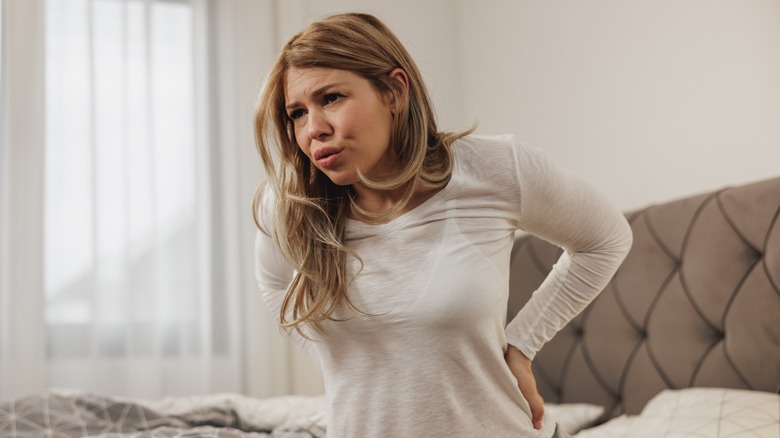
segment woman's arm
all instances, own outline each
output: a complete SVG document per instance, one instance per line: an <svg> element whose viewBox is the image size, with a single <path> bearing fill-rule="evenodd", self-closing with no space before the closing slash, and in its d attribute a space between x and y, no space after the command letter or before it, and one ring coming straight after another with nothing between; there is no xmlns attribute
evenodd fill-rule
<svg viewBox="0 0 780 438"><path fill-rule="evenodd" d="M547 277L528 302L508 325L506 330L508 342L521 351L527 358L532 359L541 347L582 310L603 290L627 254L632 242L631 229L624 216L601 195L580 179L555 167L539 150L526 147L517 147L516 152L521 190L519 226L524 230L563 248L564 252Z"/></svg>
<svg viewBox="0 0 780 438"><path fill-rule="evenodd" d="M295 272L293 268L284 258L278 250L276 245L271 237L259 230L256 235L255 248L255 274L262 297L275 320L279 325L282 305L288 287L292 280ZM258 221L265 231L270 231L273 225L271 220L274 201L272 191L266 186L258 214ZM287 334L292 337L293 341L304 349L317 367L321 369L319 358L312 341L305 338L295 329L286 329Z"/></svg>
<svg viewBox="0 0 780 438"><path fill-rule="evenodd" d="M520 146L516 150L521 192L519 225L522 229L563 248L564 252L548 276L506 328L508 343L505 359L530 407L534 427L540 430L544 413L543 400L538 391L531 367L532 360L541 347L582 310L603 290L627 254L632 242L631 229L624 216L586 183L558 169L538 150Z"/></svg>

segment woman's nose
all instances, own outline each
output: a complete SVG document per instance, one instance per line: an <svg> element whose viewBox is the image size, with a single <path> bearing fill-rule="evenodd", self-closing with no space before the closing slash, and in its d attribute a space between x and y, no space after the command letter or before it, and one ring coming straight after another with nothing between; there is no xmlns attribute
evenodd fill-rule
<svg viewBox="0 0 780 438"><path fill-rule="evenodd" d="M320 111L310 111L308 119L308 129L309 137L314 140L321 140L332 134L332 127L324 114Z"/></svg>

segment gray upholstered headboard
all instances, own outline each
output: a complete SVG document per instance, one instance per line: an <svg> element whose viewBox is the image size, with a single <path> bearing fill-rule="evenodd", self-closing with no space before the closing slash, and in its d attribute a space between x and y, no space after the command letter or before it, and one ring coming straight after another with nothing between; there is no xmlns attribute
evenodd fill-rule
<svg viewBox="0 0 780 438"><path fill-rule="evenodd" d="M651 397L666 388L705 387L747 388L775 392L780 390L780 178L778 178L653 206L627 215L634 234L633 246L626 260L602 294L537 354L534 365L540 392L548 402L587 402L607 406L606 419L623 413L636 414ZM517 239L513 250L509 315L514 315L540 283L560 254L560 249L533 236L522 236Z"/></svg>

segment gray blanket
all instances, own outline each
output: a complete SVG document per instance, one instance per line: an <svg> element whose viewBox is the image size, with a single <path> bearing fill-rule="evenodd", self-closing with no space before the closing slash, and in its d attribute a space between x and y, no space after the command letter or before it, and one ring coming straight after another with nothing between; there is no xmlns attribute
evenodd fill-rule
<svg viewBox="0 0 780 438"><path fill-rule="evenodd" d="M250 418L244 418L241 414L241 409L236 409L229 403L219 403L187 410L179 410L173 413L153 408L154 404L142 403L127 399L114 398L90 393L47 393L0 403L0 438L35 438L40 437L63 438L83 437L128 438L169 438L176 437L199 438L258 438L262 437L283 438L321 438L325 432L319 424L297 421L273 426L261 426Z"/></svg>

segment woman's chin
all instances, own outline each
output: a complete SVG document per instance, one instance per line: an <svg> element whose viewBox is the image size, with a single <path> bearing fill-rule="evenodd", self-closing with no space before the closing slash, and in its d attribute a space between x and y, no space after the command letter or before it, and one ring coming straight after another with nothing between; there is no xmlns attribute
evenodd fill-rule
<svg viewBox="0 0 780 438"><path fill-rule="evenodd" d="M330 179L333 184L340 186L349 186L355 184L360 180L355 176L353 176L335 173L331 173L325 172L326 176Z"/></svg>

